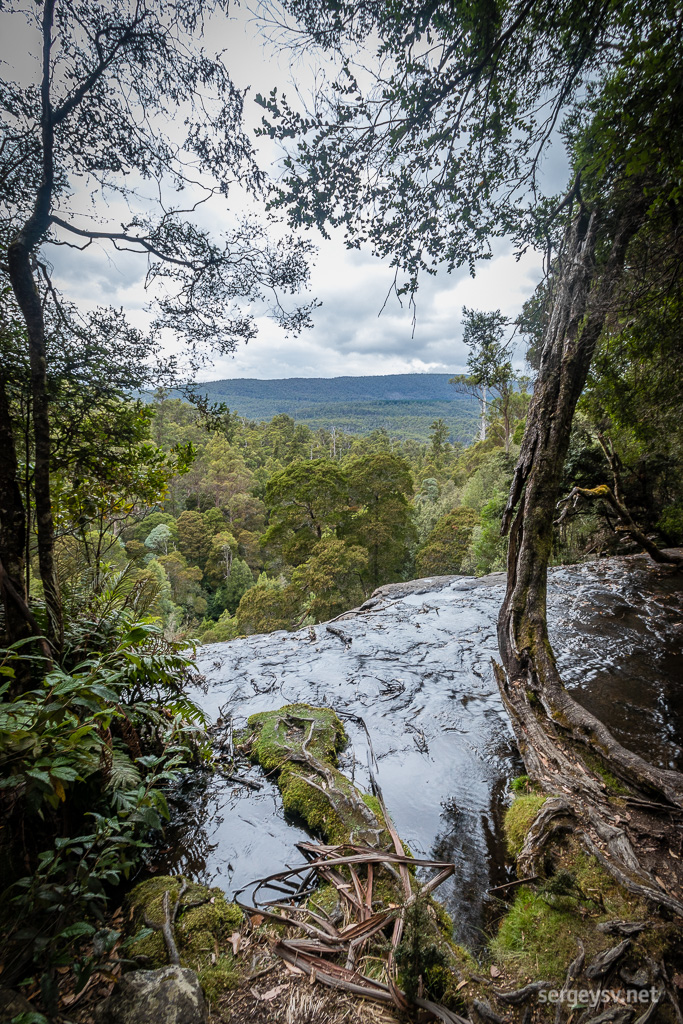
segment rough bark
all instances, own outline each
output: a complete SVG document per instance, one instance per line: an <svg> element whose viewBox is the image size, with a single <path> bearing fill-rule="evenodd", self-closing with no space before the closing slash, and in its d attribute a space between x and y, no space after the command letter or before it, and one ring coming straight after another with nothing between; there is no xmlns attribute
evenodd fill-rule
<svg viewBox="0 0 683 1024"><path fill-rule="evenodd" d="M522 858L530 870L533 849L538 849L552 828L571 828L580 832L585 845L630 889L683 913L683 902L676 888L681 879L662 877L661 857L655 865L643 854L642 829L655 828L663 813L675 829L675 818L683 805L683 776L676 772L658 769L618 743L606 726L568 695L560 677L548 636L546 614L547 565L551 549L553 522L575 406L586 380L591 359L622 272L628 244L642 223L646 207L642 195L632 194L612 217L608 256L598 270L595 255L601 214L582 208L566 232L562 273L553 312L546 334L539 372L503 524L504 533L510 528L507 589L498 624L499 647L506 672L497 671L499 686L530 776L560 799L547 808ZM627 782L636 801L630 814L617 814L600 773L588 764L592 755L608 765L611 772Z"/></svg>
<svg viewBox="0 0 683 1024"><path fill-rule="evenodd" d="M57 649L61 649L63 634L62 612L54 561L54 529L51 504L50 471L51 445L47 385L47 367L44 319L42 305L32 270L31 257L51 224L50 215L54 183L54 128L50 94L50 58L54 0L46 0L43 15L43 71L41 87L41 105L42 176L31 215L12 241L8 249L8 263L11 285L25 322L28 334L35 453L34 484L39 567L46 603L49 637Z"/></svg>

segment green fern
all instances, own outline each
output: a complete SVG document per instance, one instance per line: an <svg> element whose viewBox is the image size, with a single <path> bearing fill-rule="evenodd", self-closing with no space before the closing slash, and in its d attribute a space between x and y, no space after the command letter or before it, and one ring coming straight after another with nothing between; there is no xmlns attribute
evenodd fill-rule
<svg viewBox="0 0 683 1024"><path fill-rule="evenodd" d="M141 783L141 776L137 767L126 753L115 748L112 752L106 787L109 791L123 791L137 788Z"/></svg>

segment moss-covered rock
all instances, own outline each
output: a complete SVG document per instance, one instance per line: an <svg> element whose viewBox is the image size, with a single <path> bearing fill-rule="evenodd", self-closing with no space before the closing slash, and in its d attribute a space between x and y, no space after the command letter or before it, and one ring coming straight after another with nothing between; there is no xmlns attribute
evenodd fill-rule
<svg viewBox="0 0 683 1024"><path fill-rule="evenodd" d="M249 731L242 741L242 749L248 751L252 759L277 778L285 809L300 816L311 830L318 832L330 843L367 845L384 849L394 849L379 799L358 790L337 768L337 754L346 741L342 724L332 710L296 703L271 712L255 714L248 721ZM422 975L427 991L438 992L449 1004L462 1010L465 1004L458 992L463 967L468 963L467 955L452 942L452 923L444 909L429 896L419 899L419 911L411 900L413 916L419 914L419 923L412 930L410 943L403 948L403 981L413 983ZM405 901L405 894L397 872L375 864L372 892L372 909L377 911L400 907ZM309 898L308 906L313 912L334 920L347 910L338 890L332 884L324 884ZM364 970L371 974L379 967L382 974L387 948L386 936L376 936L365 951ZM413 869L410 873L413 892L419 887ZM404 846L407 857L412 853Z"/></svg>
<svg viewBox="0 0 683 1024"><path fill-rule="evenodd" d="M229 939L233 932L241 928L242 912L236 904L227 901L222 890L201 885L185 880L187 887L181 898L174 926L175 939L182 965L196 971L208 998L214 1001L220 992L237 986L239 978L237 962L229 949ZM164 919L163 903L164 893L168 892L171 908L178 899L183 881L183 876L160 876L140 882L127 897L132 914L132 927L134 932L160 925ZM169 961L162 933L152 930L132 944L131 954L143 967L156 968L166 966Z"/></svg>
<svg viewBox="0 0 683 1024"><path fill-rule="evenodd" d="M241 975L238 963L234 956L229 952L219 957L214 964L209 965L199 972L199 980L206 997L211 1003L215 1003L224 992L237 988L241 979Z"/></svg>
<svg viewBox="0 0 683 1024"><path fill-rule="evenodd" d="M313 724L314 728L306 746L309 753L320 762L336 767L338 752L346 746L347 739L342 723L332 709L315 707L304 703L298 703L285 706L276 711L254 714L248 720L248 726L254 733L251 746L252 755L267 772L280 770L293 753L300 750Z"/></svg>
<svg viewBox="0 0 683 1024"><path fill-rule="evenodd" d="M342 723L333 710L304 704L293 704L274 711L255 714L248 719L249 730L246 745L252 759L277 778L286 812L302 819L310 830L321 835L330 843L357 842L375 846L385 844L389 839L378 801L361 793L337 768L337 754L347 742Z"/></svg>

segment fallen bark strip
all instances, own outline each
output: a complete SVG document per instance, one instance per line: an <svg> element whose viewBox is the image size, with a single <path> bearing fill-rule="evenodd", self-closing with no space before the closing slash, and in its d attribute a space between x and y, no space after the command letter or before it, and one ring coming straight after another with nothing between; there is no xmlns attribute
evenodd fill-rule
<svg viewBox="0 0 683 1024"><path fill-rule="evenodd" d="M394 1003L395 999L389 987L371 978L337 966L327 965L329 970L321 970L316 958L307 958L295 950L291 950L287 942L283 941L274 946L274 952L284 960L323 984L340 989L354 995L380 1002ZM443 1006L430 1000L419 997L414 1000L416 1005L429 1011L433 1016L447 1024L472 1024L468 1018L464 1018ZM405 993L400 993L405 1000Z"/></svg>
<svg viewBox="0 0 683 1024"><path fill-rule="evenodd" d="M393 978L395 952L401 940L406 912L418 899L425 898L455 871L454 864L425 859L412 858L403 853L371 849L355 846L349 855L344 852L348 847L341 845L319 845L302 842L299 849L315 859L257 881L253 895L253 908L239 904L248 914L259 913L271 920L304 931L312 940L282 940L274 952L287 951L285 958L299 967L306 963L320 981L334 977L334 984L356 994L364 994L370 998L379 998L368 993L365 981L360 985L354 968L357 955L367 941L390 926L392 930L387 966L388 986L382 988L382 999L405 1009L409 1006L404 993L397 987ZM316 870L321 878L334 886L341 897L347 900L355 920L340 929L313 914L320 927L305 919L312 914L309 909L296 903L297 888L289 883L292 878ZM402 902L373 913L367 900L375 869L379 870L388 862L397 864L405 871L407 885ZM258 891L275 886L280 890L288 888L292 894L293 903L290 907L255 897ZM423 885L412 882L407 868L410 864L441 869ZM437 1003L423 999L424 1006L443 1021L452 1021L451 1012ZM326 958L346 952L346 959L344 968ZM363 867L372 872L365 886L358 872ZM337 871L330 871L330 867L347 869L352 882ZM378 986L373 981L373 993Z"/></svg>

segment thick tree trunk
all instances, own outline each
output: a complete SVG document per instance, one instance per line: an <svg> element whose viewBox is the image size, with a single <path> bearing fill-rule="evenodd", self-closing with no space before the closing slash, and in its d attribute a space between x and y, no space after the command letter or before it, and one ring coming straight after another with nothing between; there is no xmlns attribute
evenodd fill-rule
<svg viewBox="0 0 683 1024"><path fill-rule="evenodd" d="M31 266L32 256L49 227L54 179L54 129L50 96L50 69L51 37L55 0L46 0L43 10L43 72L41 86L41 130L43 174L32 213L8 248L8 262L11 285L26 324L29 346L35 453L34 484L39 565L46 603L48 635L57 651L61 650L63 639L62 612L54 561L54 528L51 503L50 471L51 439L50 434L45 329L42 305Z"/></svg>
<svg viewBox="0 0 683 1024"><path fill-rule="evenodd" d="M547 571L559 487L576 403L584 386L595 347L621 274L628 245L642 222L646 206L642 196L630 196L613 224L609 256L598 272L594 261L600 214L582 209L566 232L561 279L544 346L522 446L503 522L504 533L515 515L510 534L507 589L498 624L499 647L506 672L497 671L499 684L528 772L547 791L561 797L547 809L546 827L554 817L572 818L571 828L578 830L587 845L624 885L682 913L683 901L675 891L679 879L661 881L662 865L651 866L641 854L643 819L658 800L675 815L683 805L683 775L656 768L619 744L603 723L572 699L562 684L548 636L546 616ZM633 828L626 827L612 806L602 777L584 760L584 752L605 761L611 771L632 786Z"/></svg>
<svg viewBox="0 0 683 1024"><path fill-rule="evenodd" d="M6 640L10 644L30 636L33 631L30 623L22 609L22 605L27 606L24 581L25 519L25 511L18 482L18 466L4 372L0 367L0 576L2 580L2 599L4 608Z"/></svg>
<svg viewBox="0 0 683 1024"><path fill-rule="evenodd" d="M48 635L58 651L62 649L63 634L61 603L54 562L54 528L52 512L50 478L51 444L48 405L45 333L42 307L31 269L29 251L22 234L10 246L8 256L12 286L26 323L29 345L35 454L34 485L39 566L46 604Z"/></svg>

